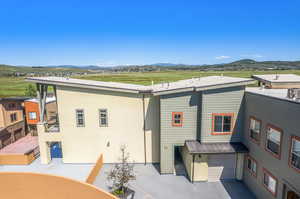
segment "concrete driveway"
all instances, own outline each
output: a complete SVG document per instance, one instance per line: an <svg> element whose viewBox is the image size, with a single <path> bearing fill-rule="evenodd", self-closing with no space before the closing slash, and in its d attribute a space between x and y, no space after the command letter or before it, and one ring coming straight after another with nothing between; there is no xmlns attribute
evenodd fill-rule
<svg viewBox="0 0 300 199"><path fill-rule="evenodd" d="M157 169L151 164L146 165L138 164L134 166L137 177L136 181L131 182L129 186L131 189L135 191L135 195L134 199L165 199L169 198L176 199L197 199L201 198L206 199L241 199L239 198L248 199L254 199L254 196L247 188L242 182L235 181L219 182L202 182L192 184L185 176L165 175L160 175ZM103 189L110 191L108 187L109 185L106 180L107 173L113 165L110 164L105 164L101 171L101 174L97 178L94 185Z"/></svg>

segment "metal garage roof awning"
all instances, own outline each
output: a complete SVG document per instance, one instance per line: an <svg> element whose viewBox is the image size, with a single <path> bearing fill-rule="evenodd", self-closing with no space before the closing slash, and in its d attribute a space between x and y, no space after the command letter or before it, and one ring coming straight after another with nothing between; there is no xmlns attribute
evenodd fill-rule
<svg viewBox="0 0 300 199"><path fill-rule="evenodd" d="M200 143L199 141L195 140L187 140L185 143L186 146L190 154L215 154L238 153L248 153L249 151L247 147L243 144L239 142L229 143Z"/></svg>

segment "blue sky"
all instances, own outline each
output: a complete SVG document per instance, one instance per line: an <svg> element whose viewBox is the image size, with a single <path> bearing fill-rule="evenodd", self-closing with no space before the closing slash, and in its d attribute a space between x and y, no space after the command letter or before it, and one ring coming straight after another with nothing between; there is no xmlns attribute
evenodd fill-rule
<svg viewBox="0 0 300 199"><path fill-rule="evenodd" d="M1 0L0 5L0 63L19 65L54 65L58 64L97 65L144 64L163 62L194 64L207 64L228 62L239 59L248 58L259 60L300 60L300 0L275 1L261 0L242 1L232 0L154 0L148 1L118 0L81 0L63 1Z"/></svg>

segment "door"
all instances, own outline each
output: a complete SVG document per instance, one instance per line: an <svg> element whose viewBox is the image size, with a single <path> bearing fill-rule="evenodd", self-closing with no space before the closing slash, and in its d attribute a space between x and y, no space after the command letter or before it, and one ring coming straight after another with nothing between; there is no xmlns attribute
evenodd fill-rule
<svg viewBox="0 0 300 199"><path fill-rule="evenodd" d="M62 158L62 154L61 143L57 142L53 142L55 143L51 143L51 158Z"/></svg>
<svg viewBox="0 0 300 199"><path fill-rule="evenodd" d="M236 161L236 155L234 154L217 154L213 155L209 155L208 158L208 181L211 182L229 179L235 179Z"/></svg>

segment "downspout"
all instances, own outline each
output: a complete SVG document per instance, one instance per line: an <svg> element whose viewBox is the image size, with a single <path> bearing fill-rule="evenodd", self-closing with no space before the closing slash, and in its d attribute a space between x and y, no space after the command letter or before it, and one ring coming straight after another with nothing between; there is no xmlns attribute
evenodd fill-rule
<svg viewBox="0 0 300 199"><path fill-rule="evenodd" d="M147 162L146 151L146 126L145 121L146 123L145 114L145 96L143 93L142 97L143 107L143 124L144 140L144 162L145 166Z"/></svg>
<svg viewBox="0 0 300 199"><path fill-rule="evenodd" d="M192 183L194 183L194 165L195 159L195 155L193 153L193 158L192 169L193 167L192 172Z"/></svg>

